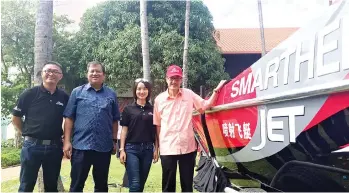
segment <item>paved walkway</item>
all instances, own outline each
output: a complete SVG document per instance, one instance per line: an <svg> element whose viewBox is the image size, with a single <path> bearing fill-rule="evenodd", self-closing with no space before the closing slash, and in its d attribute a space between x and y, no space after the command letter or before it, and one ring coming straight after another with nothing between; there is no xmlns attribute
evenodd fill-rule
<svg viewBox="0 0 349 193"><path fill-rule="evenodd" d="M16 167L11 167L3 169L1 169L1 183L7 181L17 179L19 180L20 170L20 166L14 166ZM63 159L63 162L68 161L67 159Z"/></svg>
<svg viewBox="0 0 349 193"><path fill-rule="evenodd" d="M20 170L20 166L15 166L17 167L12 167L4 169L1 169L1 183L7 181L15 179L19 179Z"/></svg>

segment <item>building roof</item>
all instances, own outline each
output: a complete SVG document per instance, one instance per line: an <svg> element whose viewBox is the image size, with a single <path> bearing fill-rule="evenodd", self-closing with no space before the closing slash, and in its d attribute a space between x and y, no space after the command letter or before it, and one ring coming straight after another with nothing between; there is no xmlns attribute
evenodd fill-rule
<svg viewBox="0 0 349 193"><path fill-rule="evenodd" d="M217 45L220 49L223 54L240 54L257 53L261 53L261 41L260 32L259 28L234 28L230 29L217 29L214 33L214 37L217 41ZM265 28L264 30L265 44L267 52L274 48L281 42L286 39L299 28Z"/></svg>

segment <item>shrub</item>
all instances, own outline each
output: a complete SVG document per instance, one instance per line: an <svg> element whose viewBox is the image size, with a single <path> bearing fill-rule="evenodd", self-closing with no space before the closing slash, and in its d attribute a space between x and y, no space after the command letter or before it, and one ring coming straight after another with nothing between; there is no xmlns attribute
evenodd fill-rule
<svg viewBox="0 0 349 193"><path fill-rule="evenodd" d="M1 151L1 167L7 167L16 165L20 164L20 155L21 149L13 148L3 148L2 146Z"/></svg>
<svg viewBox="0 0 349 193"><path fill-rule="evenodd" d="M14 148L15 146L15 144L14 139L7 139L9 140L5 140L1 142L1 148Z"/></svg>

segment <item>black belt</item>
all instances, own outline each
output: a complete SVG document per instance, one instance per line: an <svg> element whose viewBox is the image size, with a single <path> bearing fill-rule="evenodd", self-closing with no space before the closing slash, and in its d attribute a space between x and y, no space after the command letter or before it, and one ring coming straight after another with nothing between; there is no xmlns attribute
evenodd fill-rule
<svg viewBox="0 0 349 193"><path fill-rule="evenodd" d="M62 140L61 139L47 140L43 140L35 138L29 136L25 136L24 139L26 141L31 141L36 143L36 145L50 145L61 144L62 142Z"/></svg>

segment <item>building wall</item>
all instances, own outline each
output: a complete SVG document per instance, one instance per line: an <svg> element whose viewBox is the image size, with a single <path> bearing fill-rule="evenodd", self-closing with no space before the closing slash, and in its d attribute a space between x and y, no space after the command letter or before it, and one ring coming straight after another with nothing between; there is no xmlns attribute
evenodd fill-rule
<svg viewBox="0 0 349 193"><path fill-rule="evenodd" d="M124 111L122 110L128 105L133 103L134 102L134 98L132 97L118 97L118 104L120 113Z"/></svg>
<svg viewBox="0 0 349 193"><path fill-rule="evenodd" d="M2 121L1 126L1 140L3 140L14 139L15 137L15 129L12 123L10 122L12 121L6 120L4 124Z"/></svg>
<svg viewBox="0 0 349 193"><path fill-rule="evenodd" d="M225 69L225 71L229 74L231 78L234 78L250 66L254 63L261 58L261 54L224 54L223 56L225 59L226 60L224 65Z"/></svg>

